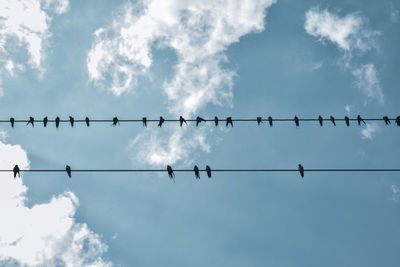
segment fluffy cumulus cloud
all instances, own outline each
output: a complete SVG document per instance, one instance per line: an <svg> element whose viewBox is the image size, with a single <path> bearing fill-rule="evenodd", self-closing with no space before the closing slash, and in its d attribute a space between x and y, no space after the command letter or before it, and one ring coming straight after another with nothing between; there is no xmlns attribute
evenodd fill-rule
<svg viewBox="0 0 400 267"><path fill-rule="evenodd" d="M0 0L0 62L2 66L0 69L0 83L5 75L13 76L16 70L23 70L27 62L30 67L37 69L41 71L41 64L43 60L45 44L50 35L49 29L53 14L61 14L67 11L69 4L68 0L15 0L11 1L5 0ZM17 59L18 58L25 58L20 56L23 49L27 55L27 60Z"/></svg>
<svg viewBox="0 0 400 267"><path fill-rule="evenodd" d="M95 39L87 58L87 66L89 77L93 83L100 87L108 89L116 95L120 95L134 88L139 75L147 74L152 64L152 53L151 48L154 43L171 49L176 53L178 61L174 68L175 74L172 79L164 82L163 88L169 103L168 107L170 112L175 115L191 116L210 103L217 105L231 105L233 95L232 91L233 79L235 72L222 66L227 59L224 53L228 46L239 41L240 37L253 32L261 32L264 28L264 19L267 7L271 6L276 0L251 0L247 1L231 0L204 1L188 0L146 0L133 4L129 3L124 5L121 12L109 27L101 28L95 32ZM184 157L189 152L181 145L194 141L183 134L174 131L162 150L155 149L147 150L151 154L146 157L149 163L160 162L161 157L165 162L172 163ZM198 137L197 142L199 147L205 148L204 140Z"/></svg>
<svg viewBox="0 0 400 267"><path fill-rule="evenodd" d="M366 64L359 67L361 68L354 69L352 72L356 80L356 85L368 99L376 99L379 103L384 104L384 98L383 91L380 84L374 64Z"/></svg>
<svg viewBox="0 0 400 267"><path fill-rule="evenodd" d="M0 222L0 266L12 266L16 265L31 266L112 266L109 262L103 260L102 255L107 249L106 245L102 243L99 236L90 230L86 224L76 222L74 217L78 204L78 199L71 191L51 198L48 203L38 204L28 207L25 203L27 199L27 188L23 183L22 178L14 179L10 173L0 173L0 213L2 214ZM29 168L29 162L26 152L18 145L12 145L0 142L0 169L12 169L16 162L22 170Z"/></svg>
<svg viewBox="0 0 400 267"><path fill-rule="evenodd" d="M361 131L362 138L365 139L373 140L375 136L380 130L380 128L378 124L374 123L368 123L365 128Z"/></svg>

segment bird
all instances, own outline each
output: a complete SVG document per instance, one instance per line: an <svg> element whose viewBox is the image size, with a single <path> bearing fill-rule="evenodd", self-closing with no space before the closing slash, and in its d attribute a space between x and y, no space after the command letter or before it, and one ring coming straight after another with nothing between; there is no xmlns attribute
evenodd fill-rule
<svg viewBox="0 0 400 267"><path fill-rule="evenodd" d="M298 169L300 174L303 179L304 177L304 169L302 165L300 164L298 164Z"/></svg>
<svg viewBox="0 0 400 267"><path fill-rule="evenodd" d="M113 120L113 126L116 126L118 124L119 126L120 122L119 124L119 119L116 117L114 117Z"/></svg>
<svg viewBox="0 0 400 267"><path fill-rule="evenodd" d="M48 119L47 115L43 120L44 127L47 127Z"/></svg>
<svg viewBox="0 0 400 267"><path fill-rule="evenodd" d="M196 127L198 127L198 126L201 122L205 122L206 120L198 116L196 119Z"/></svg>
<svg viewBox="0 0 400 267"><path fill-rule="evenodd" d="M211 168L208 164L206 167L206 171L208 178L211 178L212 177L211 172Z"/></svg>
<svg viewBox="0 0 400 267"><path fill-rule="evenodd" d="M357 116L358 125L360 126L361 124L362 121L365 125L366 124L364 120L362 119L360 115Z"/></svg>
<svg viewBox="0 0 400 267"><path fill-rule="evenodd" d="M60 123L60 118L58 117L57 116L55 120L56 126L56 128L58 128Z"/></svg>
<svg viewBox="0 0 400 267"><path fill-rule="evenodd" d="M160 118L159 122L158 127L162 127L162 123L163 124L165 120L161 115Z"/></svg>
<svg viewBox="0 0 400 267"><path fill-rule="evenodd" d="M184 119L181 115L179 119L180 125L181 128L183 124L184 122L187 126L187 123L185 119Z"/></svg>
<svg viewBox="0 0 400 267"><path fill-rule="evenodd" d="M169 165L167 165L167 170L169 178L174 181L174 177L175 177L172 167Z"/></svg>
<svg viewBox="0 0 400 267"><path fill-rule="evenodd" d="M387 125L391 124L390 119L389 120L388 116L383 116L383 119L386 125Z"/></svg>
<svg viewBox="0 0 400 267"><path fill-rule="evenodd" d="M12 117L10 119L11 127L14 128L15 119Z"/></svg>
<svg viewBox="0 0 400 267"><path fill-rule="evenodd" d="M299 125L299 119L296 115L294 118L295 123L298 128Z"/></svg>
<svg viewBox="0 0 400 267"><path fill-rule="evenodd" d="M322 128L323 125L323 120L322 116L319 116L318 119L319 123Z"/></svg>
<svg viewBox="0 0 400 267"><path fill-rule="evenodd" d="M32 124L32 127L34 127L34 118L32 117L30 117L28 122L27 125Z"/></svg>
<svg viewBox="0 0 400 267"><path fill-rule="evenodd" d="M232 125L230 126L233 127L233 122L232 117L227 117L226 120L226 127L228 127L228 125Z"/></svg>
<svg viewBox="0 0 400 267"><path fill-rule="evenodd" d="M71 173L71 167L68 165L67 164L65 169L69 178L71 178L72 174Z"/></svg>
<svg viewBox="0 0 400 267"><path fill-rule="evenodd" d="M259 127L262 122L262 117L257 117L257 122Z"/></svg>
<svg viewBox="0 0 400 267"><path fill-rule="evenodd" d="M215 126L218 126L219 120L217 116L214 117Z"/></svg>
<svg viewBox="0 0 400 267"><path fill-rule="evenodd" d="M399 126L400 128L400 117L399 115L396 119L396 123L398 127Z"/></svg>
<svg viewBox="0 0 400 267"><path fill-rule="evenodd" d="M333 116L330 116L330 119L334 126L336 126L335 119Z"/></svg>
<svg viewBox="0 0 400 267"><path fill-rule="evenodd" d="M350 120L348 116L345 116L345 117L344 119L346 124L349 128L350 124Z"/></svg>
<svg viewBox="0 0 400 267"><path fill-rule="evenodd" d="M147 127L147 118L145 117L142 118L143 127Z"/></svg>
<svg viewBox="0 0 400 267"><path fill-rule="evenodd" d="M273 125L273 119L270 115L268 118L268 119L270 127L274 126Z"/></svg>
<svg viewBox="0 0 400 267"><path fill-rule="evenodd" d="M15 177L16 179L17 173L20 178L20 170L18 165L15 165L13 169L14 179Z"/></svg>
<svg viewBox="0 0 400 267"><path fill-rule="evenodd" d="M195 165L194 168L195 177L196 179L200 179L199 169L197 165Z"/></svg>
<svg viewBox="0 0 400 267"><path fill-rule="evenodd" d="M85 119L85 122L88 128L90 125L90 120L87 116Z"/></svg>
<svg viewBox="0 0 400 267"><path fill-rule="evenodd" d="M74 125L74 118L71 116L69 116L69 120L72 128Z"/></svg>

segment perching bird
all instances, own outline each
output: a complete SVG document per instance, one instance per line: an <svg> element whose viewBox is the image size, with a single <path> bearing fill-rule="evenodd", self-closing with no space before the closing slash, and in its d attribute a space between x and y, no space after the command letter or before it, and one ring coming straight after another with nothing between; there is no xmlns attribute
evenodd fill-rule
<svg viewBox="0 0 400 267"><path fill-rule="evenodd" d="M165 120L161 115L160 118L159 122L158 127L162 127L162 123L163 124Z"/></svg>
<svg viewBox="0 0 400 267"><path fill-rule="evenodd" d="M47 115L43 120L44 127L47 127L48 119Z"/></svg>
<svg viewBox="0 0 400 267"><path fill-rule="evenodd" d="M400 117L399 115L396 119L396 123L398 127L399 126L400 128Z"/></svg>
<svg viewBox="0 0 400 267"><path fill-rule="evenodd" d="M87 116L85 119L85 122L88 128L90 125L90 120Z"/></svg>
<svg viewBox="0 0 400 267"><path fill-rule="evenodd" d="M219 120L217 116L214 117L215 126L218 126Z"/></svg>
<svg viewBox="0 0 400 267"><path fill-rule="evenodd" d="M322 128L323 125L323 120L322 116L319 116L318 119L319 123Z"/></svg>
<svg viewBox="0 0 400 267"><path fill-rule="evenodd" d="M173 180L174 182L174 177L175 177L172 167L169 165L167 165L167 170L169 178Z"/></svg>
<svg viewBox="0 0 400 267"><path fill-rule="evenodd" d="M196 119L196 127L198 127L198 126L201 122L205 122L206 120L198 116Z"/></svg>
<svg viewBox="0 0 400 267"><path fill-rule="evenodd" d="M230 126L233 127L233 124L232 117L227 117L226 120L226 127L228 127L228 125L232 125Z"/></svg>
<svg viewBox="0 0 400 267"><path fill-rule="evenodd" d="M257 117L257 122L259 127L262 122L262 117Z"/></svg>
<svg viewBox="0 0 400 267"><path fill-rule="evenodd" d="M147 118L145 117L142 118L143 127L147 127Z"/></svg>
<svg viewBox="0 0 400 267"><path fill-rule="evenodd" d="M181 128L183 124L184 122L187 126L187 123L185 119L184 119L181 115L179 119L180 125Z"/></svg>
<svg viewBox="0 0 400 267"><path fill-rule="evenodd" d="M14 165L16 166L13 168L14 179L15 177L16 179L17 173L20 178L20 170L18 165Z"/></svg>
<svg viewBox="0 0 400 267"><path fill-rule="evenodd" d="M391 124L390 119L389 120L388 116L383 116L383 119L386 125L387 125Z"/></svg>
<svg viewBox="0 0 400 267"><path fill-rule="evenodd" d="M211 169L209 165L206 166L206 171L208 178L211 178L212 177L211 173Z"/></svg>
<svg viewBox="0 0 400 267"><path fill-rule="evenodd" d="M360 126L361 124L362 121L365 125L366 124L364 120L362 119L360 115L357 116L358 125Z"/></svg>
<svg viewBox="0 0 400 267"><path fill-rule="evenodd" d="M195 165L194 168L195 177L196 179L200 179L199 169L197 165Z"/></svg>
<svg viewBox="0 0 400 267"><path fill-rule="evenodd" d="M302 165L300 164L298 164L298 169L300 174L303 179L304 177L304 169Z"/></svg>
<svg viewBox="0 0 400 267"><path fill-rule="evenodd" d="M294 118L295 123L298 128L299 125L299 119L296 115Z"/></svg>
<svg viewBox="0 0 400 267"><path fill-rule="evenodd" d="M56 126L56 128L58 128L60 123L60 118L58 117L57 116L55 120Z"/></svg>
<svg viewBox="0 0 400 267"><path fill-rule="evenodd" d="M270 115L268 118L268 119L270 127L274 126L273 125L273 119Z"/></svg>
<svg viewBox="0 0 400 267"><path fill-rule="evenodd" d="M71 173L71 167L68 165L67 164L65 169L69 178L71 178L72 174Z"/></svg>
<svg viewBox="0 0 400 267"><path fill-rule="evenodd" d="M116 117L114 117L113 120L113 126L116 126L118 124L119 126L120 122L119 124L119 119Z"/></svg>
<svg viewBox="0 0 400 267"><path fill-rule="evenodd" d="M28 122L27 125L32 124L32 127L34 127L34 118L32 117L30 117Z"/></svg>
<svg viewBox="0 0 400 267"><path fill-rule="evenodd" d="M349 127L350 125L350 120L348 116L345 116L345 119L344 117L346 125Z"/></svg>
<svg viewBox="0 0 400 267"><path fill-rule="evenodd" d="M333 116L330 116L330 119L334 126L336 126L335 119Z"/></svg>
<svg viewBox="0 0 400 267"><path fill-rule="evenodd" d="M74 118L71 116L69 116L69 120L72 128L73 126L74 128Z"/></svg>
<svg viewBox="0 0 400 267"><path fill-rule="evenodd" d="M14 128L15 119L12 117L10 119L11 127Z"/></svg>

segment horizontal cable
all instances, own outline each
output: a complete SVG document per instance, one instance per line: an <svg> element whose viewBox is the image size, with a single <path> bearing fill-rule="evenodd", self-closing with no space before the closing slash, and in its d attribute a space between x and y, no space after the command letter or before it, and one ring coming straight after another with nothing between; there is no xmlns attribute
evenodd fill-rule
<svg viewBox="0 0 400 267"><path fill-rule="evenodd" d="M395 168L363 169L362 168L356 169L347 168L343 169L306 169L305 167L304 171L307 172L400 172L400 168ZM166 172L168 169L71 169L72 172ZM212 172L298 172L298 169L213 169ZM65 172L65 169L23 169L19 172ZM193 169L173 169L174 172L193 172ZM0 172L13 172L13 169L0 169ZM201 170L200 168L199 172L206 172L206 170Z"/></svg>

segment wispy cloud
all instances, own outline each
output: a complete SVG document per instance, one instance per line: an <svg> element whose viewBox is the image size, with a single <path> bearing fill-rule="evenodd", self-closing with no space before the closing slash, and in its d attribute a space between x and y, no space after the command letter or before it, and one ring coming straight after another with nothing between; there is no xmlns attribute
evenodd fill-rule
<svg viewBox="0 0 400 267"><path fill-rule="evenodd" d="M103 260L102 255L107 249L107 245L101 242L100 236L91 231L86 224L76 222L74 217L79 203L78 198L71 192L66 192L51 199L48 203L38 204L28 207L25 203L27 199L26 193L28 189L21 178L14 179L10 173L0 173L0 180L0 265L9 266L13 265L30 266L53 266L57 265L70 266L111 266L111 263ZM26 153L19 145L11 145L0 142L0 169L12 169L16 163L22 169L28 169L30 164Z"/></svg>
<svg viewBox="0 0 400 267"><path fill-rule="evenodd" d="M380 84L374 64L369 64L361 65L361 67L353 70L352 73L355 77L357 86L365 96L369 99L376 99L380 104L384 104L384 97L382 88Z"/></svg>
<svg viewBox="0 0 400 267"><path fill-rule="evenodd" d="M363 139L368 139L372 141L373 140L375 135L380 131L380 128L378 124L374 123L368 123L364 129L360 131Z"/></svg>
<svg viewBox="0 0 400 267"><path fill-rule="evenodd" d="M392 23L397 23L399 20L399 10L395 7L393 3L391 1L390 6L390 19Z"/></svg>
<svg viewBox="0 0 400 267"><path fill-rule="evenodd" d="M392 193L392 200L396 202L399 202L400 200L400 186L395 186L397 185L393 184L390 187L390 189Z"/></svg>
<svg viewBox="0 0 400 267"><path fill-rule="evenodd" d="M267 7L271 6L276 0L258 0L240 1L236 0L214 1L177 0L173 1L152 0L142 1L135 5L129 3L123 6L122 11L109 27L98 29L95 33L95 40L87 57L87 67L90 79L99 87L107 88L117 96L134 89L138 76L147 74L152 63L151 47L153 43L170 48L176 53L178 61L174 68L175 74L172 79L164 82L163 88L168 100L168 109L172 115L192 116L208 104L232 106L233 93L232 89L235 72L222 66L227 59L224 51L233 43L238 42L241 37L252 32L261 32L264 28L264 19ZM143 157L151 164L168 163L173 163L186 157L193 147L207 148L204 136L197 141L181 132L172 131L168 142L156 142L159 138L154 134L151 140L160 146L150 148L141 135L133 143L139 145L145 143L143 153L148 155ZM202 144L191 146L182 146L191 143Z"/></svg>

